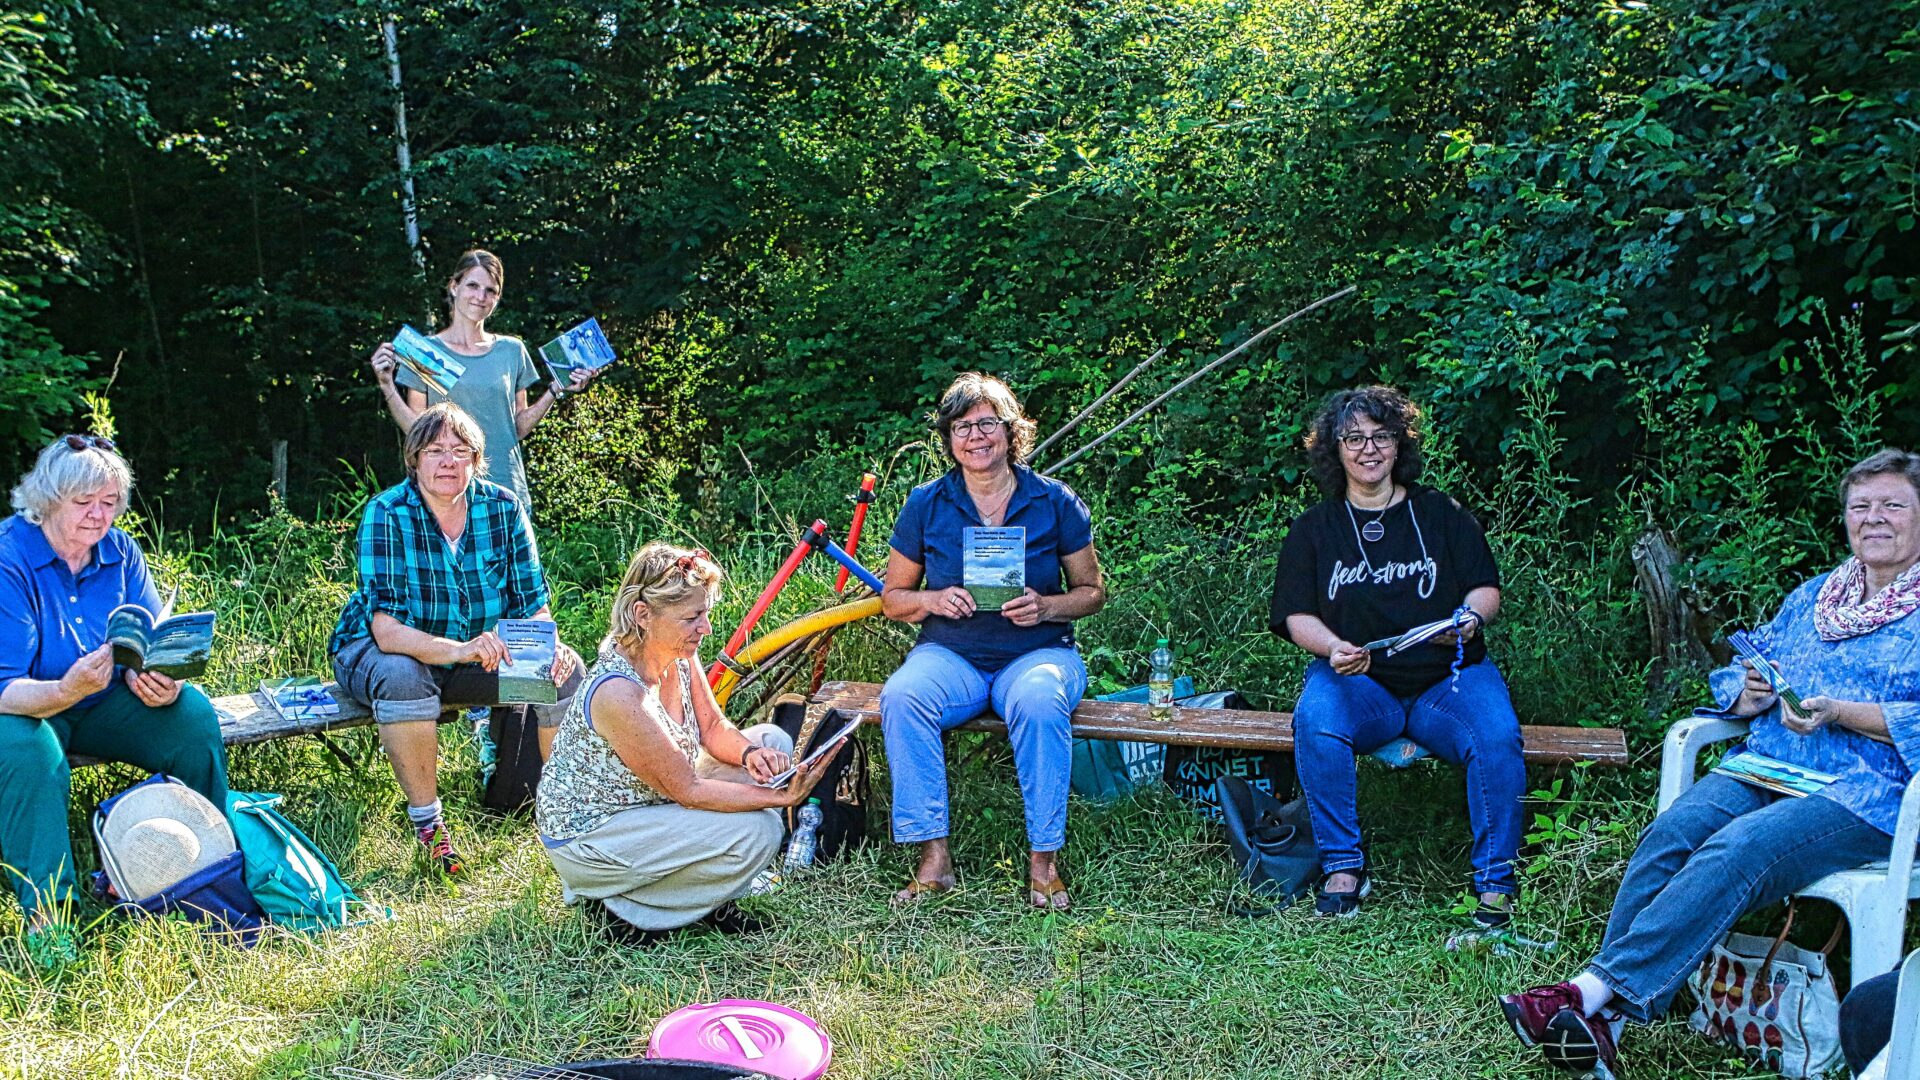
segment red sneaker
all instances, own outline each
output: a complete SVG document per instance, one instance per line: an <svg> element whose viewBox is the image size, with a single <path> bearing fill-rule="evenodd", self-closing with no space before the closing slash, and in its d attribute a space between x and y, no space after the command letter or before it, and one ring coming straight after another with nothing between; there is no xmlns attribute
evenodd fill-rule
<svg viewBox="0 0 1920 1080"><path fill-rule="evenodd" d="M438 820L416 830L418 840L425 849L430 864L439 872L448 877L464 875L464 867L458 854L451 843L449 830L443 821Z"/></svg>
<svg viewBox="0 0 1920 1080"><path fill-rule="evenodd" d="M1603 1080L1618 1080L1617 1049L1612 1029L1603 1018L1583 1016L1579 991L1567 982L1502 996L1500 1004L1503 1013L1518 1038L1526 1047L1538 1047L1549 1064L1565 1070L1585 1073Z"/></svg>
<svg viewBox="0 0 1920 1080"><path fill-rule="evenodd" d="M1535 987L1516 994L1503 995L1499 1000L1501 1010L1519 1040L1528 1048L1539 1046L1549 1038L1548 1026L1558 1013L1569 1008L1579 1014L1582 1000L1578 990L1570 983Z"/></svg>

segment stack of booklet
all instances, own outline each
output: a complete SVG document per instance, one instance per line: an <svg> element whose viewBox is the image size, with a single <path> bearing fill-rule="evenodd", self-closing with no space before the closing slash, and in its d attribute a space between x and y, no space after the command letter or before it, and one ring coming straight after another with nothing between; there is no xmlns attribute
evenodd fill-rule
<svg viewBox="0 0 1920 1080"><path fill-rule="evenodd" d="M338 716L339 706L325 681L316 676L304 676L261 682L260 690L281 716L289 721L300 721Z"/></svg>
<svg viewBox="0 0 1920 1080"><path fill-rule="evenodd" d="M1836 776L1789 763L1750 751L1743 751L1719 763L1712 771L1778 794L1803 797L1817 793L1837 780Z"/></svg>

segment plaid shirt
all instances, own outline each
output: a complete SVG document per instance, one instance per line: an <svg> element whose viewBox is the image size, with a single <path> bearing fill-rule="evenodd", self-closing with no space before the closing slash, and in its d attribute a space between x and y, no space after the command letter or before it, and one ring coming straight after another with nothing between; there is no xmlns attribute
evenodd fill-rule
<svg viewBox="0 0 1920 1080"><path fill-rule="evenodd" d="M498 485L477 478L469 485L467 526L456 552L450 552L438 525L411 479L380 493L368 502L356 537L359 586L344 608L328 648L329 655L370 634L373 615L383 612L410 628L455 641L466 641L493 628L501 618L528 618L548 604L548 593L531 529L512 492Z"/></svg>

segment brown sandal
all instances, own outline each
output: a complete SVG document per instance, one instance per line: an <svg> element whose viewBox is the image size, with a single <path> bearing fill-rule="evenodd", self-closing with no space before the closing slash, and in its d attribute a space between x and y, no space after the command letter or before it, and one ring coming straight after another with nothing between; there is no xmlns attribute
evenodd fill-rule
<svg viewBox="0 0 1920 1080"><path fill-rule="evenodd" d="M925 897L952 892L956 887L956 881L952 879L941 879L930 881L913 878L903 890L894 894L890 901L893 906L901 906L917 902Z"/></svg>
<svg viewBox="0 0 1920 1080"><path fill-rule="evenodd" d="M1027 885L1027 905L1037 910L1064 911L1070 910L1071 904L1064 875L1056 864L1051 881L1041 881L1030 876Z"/></svg>

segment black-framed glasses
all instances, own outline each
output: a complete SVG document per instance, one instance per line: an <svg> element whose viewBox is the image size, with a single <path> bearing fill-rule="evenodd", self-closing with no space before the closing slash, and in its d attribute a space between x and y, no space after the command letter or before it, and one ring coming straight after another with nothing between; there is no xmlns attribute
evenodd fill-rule
<svg viewBox="0 0 1920 1080"><path fill-rule="evenodd" d="M104 437L90 434L68 434L63 437L66 444L70 449L77 452L89 449L97 449L105 451L112 451L116 450L116 444L111 440Z"/></svg>
<svg viewBox="0 0 1920 1080"><path fill-rule="evenodd" d="M1006 421L996 417L985 417L977 420L963 420L954 422L950 427L951 434L962 439L969 438L976 430L981 435L991 437L1005 425Z"/></svg>
<svg viewBox="0 0 1920 1080"><path fill-rule="evenodd" d="M1400 433L1389 430L1379 430L1370 435L1356 431L1350 431L1339 435L1339 442L1349 451L1360 451L1370 443L1377 449L1384 450L1396 445Z"/></svg>

